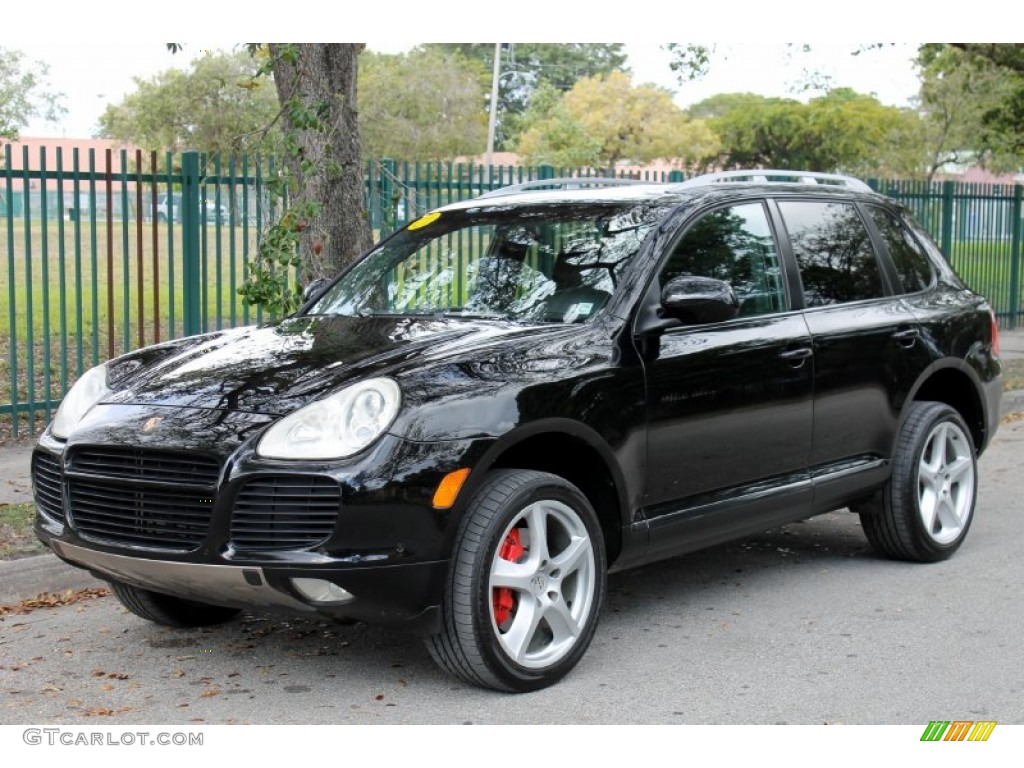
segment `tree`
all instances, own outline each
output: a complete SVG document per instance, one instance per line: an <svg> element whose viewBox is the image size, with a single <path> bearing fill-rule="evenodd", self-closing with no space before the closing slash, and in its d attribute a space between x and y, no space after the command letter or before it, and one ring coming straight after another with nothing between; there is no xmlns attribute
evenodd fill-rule
<svg viewBox="0 0 1024 768"><path fill-rule="evenodd" d="M969 57L986 61L993 65L1018 74L1024 75L1024 44L1018 43L1005 44L997 43L952 43L948 45L959 50Z"/></svg>
<svg viewBox="0 0 1024 768"><path fill-rule="evenodd" d="M501 78L499 83L498 104L497 146L512 147L526 126L523 118L533 96L542 86L547 85L561 92L567 92L579 79L625 70L626 56L621 43L502 43ZM457 53L465 58L479 63L486 92L490 93L493 71L495 44L490 43L425 44L425 49L437 50L449 55ZM486 99L481 105L481 110L486 111L488 107Z"/></svg>
<svg viewBox="0 0 1024 768"><path fill-rule="evenodd" d="M66 111L60 102L64 94L51 92L45 83L49 68L42 62L33 62L28 67L23 52L0 47L0 137L16 141L20 131L33 117L40 116L47 120L55 121Z"/></svg>
<svg viewBox="0 0 1024 768"><path fill-rule="evenodd" d="M485 95L479 63L465 60L460 54L449 55L430 47L396 55L365 52L360 56L359 125L364 156L400 158L404 160L427 160L450 159L459 155L480 153L486 141Z"/></svg>
<svg viewBox="0 0 1024 768"><path fill-rule="evenodd" d="M542 84L532 97L530 106L523 117L524 125L530 126L520 138L517 149L528 162L540 164L544 163L572 167L591 167L599 165L601 150L601 137L589 134L586 126L571 113L565 103L564 94L549 84Z"/></svg>
<svg viewBox="0 0 1024 768"><path fill-rule="evenodd" d="M205 53L192 60L188 71L171 68L147 80L135 78L136 90L126 96L120 104L108 105L99 122L102 136L126 141L144 148L178 152L188 149L198 149L208 152L234 153L257 146L264 152L274 149L264 139L264 133L273 123L280 108L273 85L267 80L253 78L256 67L250 55L242 50L231 53L217 52Z"/></svg>
<svg viewBox="0 0 1024 768"><path fill-rule="evenodd" d="M707 117L709 125L721 141L722 152L715 163L725 168L785 168L829 172L838 171L863 175L897 172L907 173L919 166L921 157L917 141L920 121L913 112L883 105L874 98L842 87L804 104L796 100L761 96L754 94L720 94L691 107L690 114Z"/></svg>
<svg viewBox="0 0 1024 768"><path fill-rule="evenodd" d="M839 171L858 176L883 175L911 175L921 168L922 155L919 140L921 120L912 110L883 105L875 96L858 93L848 88L834 88L823 96L810 100L806 106L809 137L818 146L810 170Z"/></svg>
<svg viewBox="0 0 1024 768"><path fill-rule="evenodd" d="M691 120L674 104L668 91L649 84L634 87L628 74L620 72L580 79L567 94L554 101L551 90L543 96L551 105L544 114L538 109L530 112L531 122L520 139L518 150L531 162L541 162L559 165L584 165L607 168L612 172L619 161L626 160L645 162L658 158L677 159L688 165L717 151L717 140L703 121Z"/></svg>
<svg viewBox="0 0 1024 768"><path fill-rule="evenodd" d="M365 204L357 104L358 59L364 44L277 44L267 46L268 59L263 71L272 71L280 105L290 206L280 225L283 231L296 235L303 275L308 279L333 276L373 245Z"/></svg>
<svg viewBox="0 0 1024 768"><path fill-rule="evenodd" d="M715 46L693 43L668 43L662 47L671 54L670 69L675 73L680 83L701 78L709 72L710 58Z"/></svg>
<svg viewBox="0 0 1024 768"><path fill-rule="evenodd" d="M945 163L973 162L998 170L1020 170L1024 161L1024 44L926 44L919 49L918 60L922 81L919 99L927 127L926 139L930 154L930 176Z"/></svg>

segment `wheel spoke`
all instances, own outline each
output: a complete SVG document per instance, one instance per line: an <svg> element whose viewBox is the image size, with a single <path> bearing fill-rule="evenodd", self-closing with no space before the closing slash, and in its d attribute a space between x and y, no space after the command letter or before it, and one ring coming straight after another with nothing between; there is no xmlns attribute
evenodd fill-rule
<svg viewBox="0 0 1024 768"><path fill-rule="evenodd" d="M536 600L532 595L522 595L511 626L507 632L500 636L500 640L504 644L510 655L516 662L522 662L528 648L538 629L542 617L542 613Z"/></svg>
<svg viewBox="0 0 1024 768"><path fill-rule="evenodd" d="M535 570L540 563L548 560L549 556L547 536L547 523L548 513L543 504L539 502L529 506L525 516L527 522L529 534L529 562Z"/></svg>
<svg viewBox="0 0 1024 768"><path fill-rule="evenodd" d="M944 531L958 531L962 525L963 521L958 513L957 507L950 495L940 499L936 507L936 513Z"/></svg>
<svg viewBox="0 0 1024 768"><path fill-rule="evenodd" d="M973 479L974 466L970 458L966 457L959 457L947 466L947 472L950 478L950 482L954 484L965 483Z"/></svg>
<svg viewBox="0 0 1024 768"><path fill-rule="evenodd" d="M921 463L922 468L926 467L933 475L941 471L946 462L945 457L947 433L948 429L944 423L935 429L926 444Z"/></svg>
<svg viewBox="0 0 1024 768"><path fill-rule="evenodd" d="M563 579L589 564L589 557L592 552L591 542L586 538L574 536L568 546L552 559L552 563L561 570Z"/></svg>
<svg viewBox="0 0 1024 768"><path fill-rule="evenodd" d="M551 630L553 636L552 645L559 645L564 642L572 640L579 636L580 630L579 624L572 614L563 596L559 595L557 599L544 608L543 617Z"/></svg>
<svg viewBox="0 0 1024 768"><path fill-rule="evenodd" d="M926 531L930 533L934 532L934 528L937 508L940 502L940 497L933 487L927 487L921 491L919 498L919 513L923 524Z"/></svg>
<svg viewBox="0 0 1024 768"><path fill-rule="evenodd" d="M919 482L932 490L936 487L938 475L938 470L930 465L922 458L918 474Z"/></svg>
<svg viewBox="0 0 1024 768"><path fill-rule="evenodd" d="M528 563L516 563L496 557L492 567L490 583L491 588L507 587L520 592L528 592L530 588L530 579L537 570Z"/></svg>

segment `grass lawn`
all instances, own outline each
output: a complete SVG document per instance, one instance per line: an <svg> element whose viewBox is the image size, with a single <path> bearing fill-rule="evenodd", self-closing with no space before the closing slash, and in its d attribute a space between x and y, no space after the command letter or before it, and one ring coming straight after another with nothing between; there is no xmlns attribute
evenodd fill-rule
<svg viewBox="0 0 1024 768"><path fill-rule="evenodd" d="M38 541L32 529L32 523L36 509L32 503L0 505L0 560L10 560L36 554L45 551L45 546Z"/></svg>
<svg viewBox="0 0 1024 768"><path fill-rule="evenodd" d="M980 242L957 242L953 244L951 263L962 280L973 290L988 298L999 313L1010 311L1011 303L1013 267L1013 253L1010 241L982 241ZM1024 265L1019 263L1017 271L1018 288L1017 292L1018 312L1024 295ZM1018 261L1023 257L1019 254Z"/></svg>

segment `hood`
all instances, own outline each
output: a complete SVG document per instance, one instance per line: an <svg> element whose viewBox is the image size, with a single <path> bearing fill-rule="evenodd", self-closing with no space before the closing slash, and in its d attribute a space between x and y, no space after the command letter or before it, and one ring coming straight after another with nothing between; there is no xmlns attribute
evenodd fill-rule
<svg viewBox="0 0 1024 768"><path fill-rule="evenodd" d="M381 317L301 316L271 327L236 329L141 350L111 364L111 386L114 391L103 403L176 406L283 415L354 380L375 375L398 375L408 368L434 364L456 354L465 356L497 346L507 352L506 343L517 339L530 344L541 338L573 331L563 326L540 327L485 320Z"/></svg>

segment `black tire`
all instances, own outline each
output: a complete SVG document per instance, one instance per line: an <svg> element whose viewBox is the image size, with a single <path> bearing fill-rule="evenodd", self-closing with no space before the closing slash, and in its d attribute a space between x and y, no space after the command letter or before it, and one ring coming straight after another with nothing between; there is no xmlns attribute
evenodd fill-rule
<svg viewBox="0 0 1024 768"><path fill-rule="evenodd" d="M172 627L183 628L208 626L228 622L240 613L240 609L212 605L183 599L144 589L116 581L109 581L112 591L125 608L138 617L159 624Z"/></svg>
<svg viewBox="0 0 1024 768"><path fill-rule="evenodd" d="M879 553L894 559L922 562L933 562L948 558L960 547L966 536L974 516L977 488L976 452L969 428L957 411L940 402L913 402L899 434L893 458L891 476L883 491L871 501L856 507L868 540Z"/></svg>
<svg viewBox="0 0 1024 768"><path fill-rule="evenodd" d="M442 609L442 631L426 639L430 654L441 667L471 684L508 692L526 692L549 686L565 676L580 660L594 635L606 587L606 565L603 538L598 519L588 500L574 485L554 475L530 470L499 470L491 473L474 497L459 526ZM545 535L538 541L536 531L542 529Z"/></svg>

